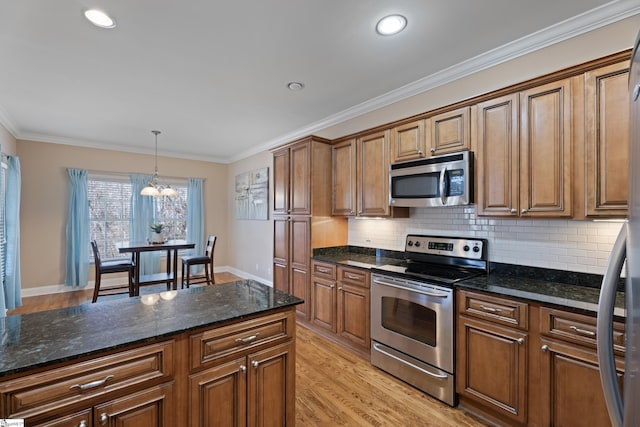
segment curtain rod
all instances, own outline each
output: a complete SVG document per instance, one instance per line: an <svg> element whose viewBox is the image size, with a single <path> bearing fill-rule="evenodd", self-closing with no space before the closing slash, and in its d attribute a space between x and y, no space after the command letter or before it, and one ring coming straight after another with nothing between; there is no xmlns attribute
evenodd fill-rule
<svg viewBox="0 0 640 427"><path fill-rule="evenodd" d="M146 173L136 172L117 172L111 171L95 170L83 168L71 167L66 167L66 169L83 169L87 171L87 173L97 174L112 175L128 176L132 174L144 174ZM175 179L186 180L190 178L197 178L206 181L206 178L196 177L188 177L168 176L160 174L158 176L159 179ZM153 176L153 173L149 174L146 174L147 175Z"/></svg>

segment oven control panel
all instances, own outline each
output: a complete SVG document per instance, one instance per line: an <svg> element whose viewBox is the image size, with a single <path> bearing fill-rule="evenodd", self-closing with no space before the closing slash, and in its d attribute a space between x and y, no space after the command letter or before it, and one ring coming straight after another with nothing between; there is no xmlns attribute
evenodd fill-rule
<svg viewBox="0 0 640 427"><path fill-rule="evenodd" d="M408 235L406 241L405 252L425 254L439 255L477 260L482 260L486 259L486 255L485 240L481 239L465 238L435 236L417 235Z"/></svg>

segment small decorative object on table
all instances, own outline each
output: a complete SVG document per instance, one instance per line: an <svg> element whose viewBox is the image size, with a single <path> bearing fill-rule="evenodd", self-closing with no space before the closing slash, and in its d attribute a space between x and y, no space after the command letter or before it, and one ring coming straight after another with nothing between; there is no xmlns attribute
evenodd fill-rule
<svg viewBox="0 0 640 427"><path fill-rule="evenodd" d="M151 243L160 244L164 243L164 237L162 233L164 226L163 224L157 223L158 224L153 224L149 227L154 231L151 235L151 240L150 238Z"/></svg>

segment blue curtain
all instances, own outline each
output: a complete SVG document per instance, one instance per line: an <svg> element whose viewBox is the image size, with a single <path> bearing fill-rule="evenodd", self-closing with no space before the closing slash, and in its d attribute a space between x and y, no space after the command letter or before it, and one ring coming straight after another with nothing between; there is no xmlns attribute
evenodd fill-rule
<svg viewBox="0 0 640 427"><path fill-rule="evenodd" d="M147 240L151 231L150 227L155 221L155 198L150 196L144 196L139 193L153 178L151 175L139 174L130 174L130 180L132 185L131 206L131 217L129 231L130 240L133 242L143 242ZM140 275L152 274L160 272L160 263L161 253L157 251L151 251L153 252L141 253L140 264Z"/></svg>
<svg viewBox="0 0 640 427"><path fill-rule="evenodd" d="M69 199L66 230L66 269L65 284L71 286L86 286L88 282L89 260L89 212L87 182L87 171L79 169L68 169L69 183Z"/></svg>
<svg viewBox="0 0 640 427"><path fill-rule="evenodd" d="M7 156L8 166L6 182L5 209L5 232L6 240L4 249L5 257L4 274L5 272L4 291L4 304L6 309L11 310L21 305L20 247L20 223L19 219L20 209L21 185L21 174L19 158L14 156Z"/></svg>
<svg viewBox="0 0 640 427"><path fill-rule="evenodd" d="M205 235L203 187L203 179L199 178L189 178L187 189L187 211L186 238L187 242L195 242L195 247L192 252L199 255L204 253L204 243Z"/></svg>

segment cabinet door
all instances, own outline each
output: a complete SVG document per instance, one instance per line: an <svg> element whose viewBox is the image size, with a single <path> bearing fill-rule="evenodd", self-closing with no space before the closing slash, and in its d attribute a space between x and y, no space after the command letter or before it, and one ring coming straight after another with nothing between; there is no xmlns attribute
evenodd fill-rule
<svg viewBox="0 0 640 427"><path fill-rule="evenodd" d="M307 310L308 291L309 283L309 270L310 256L309 251L310 243L310 221L308 217L301 217L292 216L290 219L290 270L289 274L290 286L290 292L294 295L306 301L295 307L299 314L306 314Z"/></svg>
<svg viewBox="0 0 640 427"><path fill-rule="evenodd" d="M542 400L542 425L549 426L607 426L611 425L600 380L597 354L595 350L543 338L541 354L541 385L540 396ZM622 369L623 363L622 358L616 358L620 386L622 390L623 373Z"/></svg>
<svg viewBox="0 0 640 427"><path fill-rule="evenodd" d="M173 418L173 408L175 404L172 392L173 384L164 384L166 385L157 386L135 394L128 395L94 407L94 424L111 427L136 427L140 426L151 427L168 427L176 425Z"/></svg>
<svg viewBox="0 0 640 427"><path fill-rule="evenodd" d="M358 346L366 349L370 349L370 294L369 289L362 287L345 284L340 284L337 295L338 297L337 305L338 321L338 334Z"/></svg>
<svg viewBox="0 0 640 427"><path fill-rule="evenodd" d="M390 210L389 206L388 181L389 172L388 149L388 131L383 131L370 134L362 137L358 139L357 144L358 162L357 160L358 182L358 215L367 216L389 216Z"/></svg>
<svg viewBox="0 0 640 427"><path fill-rule="evenodd" d="M337 144L332 147L332 176L333 190L332 215L356 215L356 143L355 139L351 139Z"/></svg>
<svg viewBox="0 0 640 427"><path fill-rule="evenodd" d="M311 285L311 299L312 303L311 322L318 326L335 333L337 331L336 316L336 283L333 281L313 277Z"/></svg>
<svg viewBox="0 0 640 427"><path fill-rule="evenodd" d="M273 282L274 288L285 292L289 292L289 233L290 230L288 217L278 217L274 216L273 220L274 228L273 253Z"/></svg>
<svg viewBox="0 0 640 427"><path fill-rule="evenodd" d="M628 208L628 185L629 131L629 93L628 89L629 63L625 62L601 68L586 73L586 173L587 177L586 184L587 216L626 216Z"/></svg>
<svg viewBox="0 0 640 427"><path fill-rule="evenodd" d="M310 192L311 172L311 142L307 141L296 144L290 148L290 197L289 201L291 214L302 214L307 215L311 214L311 196Z"/></svg>
<svg viewBox="0 0 640 427"><path fill-rule="evenodd" d="M527 357L527 333L460 316L458 325L457 376L457 392L462 396L479 402L486 407L491 408L502 417L524 424L527 420Z"/></svg>
<svg viewBox="0 0 640 427"><path fill-rule="evenodd" d="M248 379L247 410L248 414L247 426L293 426L295 422L295 353L292 343L287 343L248 356Z"/></svg>
<svg viewBox="0 0 640 427"><path fill-rule="evenodd" d="M427 121L431 134L431 144L430 151L431 155L438 155L467 149L470 149L470 107L465 107L447 112L431 117Z"/></svg>
<svg viewBox="0 0 640 427"><path fill-rule="evenodd" d="M571 118L571 83L570 78L524 91L520 95L521 122L520 143L520 203L521 215L551 217L567 217L572 215L571 181L572 147Z"/></svg>
<svg viewBox="0 0 640 427"><path fill-rule="evenodd" d="M33 427L67 427L71 426L84 427L92 427L92 409L88 409L69 415L60 416L46 422L38 423L32 423L28 420L26 420L27 424Z"/></svg>
<svg viewBox="0 0 640 427"><path fill-rule="evenodd" d="M289 148L284 148L277 151L273 152L273 192L274 196L273 209L273 214L281 214L286 215L289 211Z"/></svg>
<svg viewBox="0 0 640 427"><path fill-rule="evenodd" d="M211 368L189 377L189 427L241 426L246 425L247 403L246 356L230 362Z"/></svg>
<svg viewBox="0 0 640 427"><path fill-rule="evenodd" d="M427 134L425 131L425 120L418 120L413 122L398 126L391 129L390 137L391 153L391 163L416 159L426 157L427 145L430 145L430 141L427 141ZM430 133L428 133L430 139Z"/></svg>
<svg viewBox="0 0 640 427"><path fill-rule="evenodd" d="M476 158L477 180L477 214L495 216L518 216L519 208L519 157L518 94L513 94L478 104L477 111L477 143Z"/></svg>

